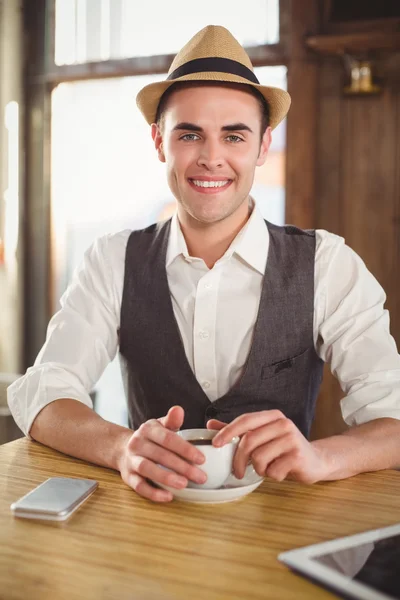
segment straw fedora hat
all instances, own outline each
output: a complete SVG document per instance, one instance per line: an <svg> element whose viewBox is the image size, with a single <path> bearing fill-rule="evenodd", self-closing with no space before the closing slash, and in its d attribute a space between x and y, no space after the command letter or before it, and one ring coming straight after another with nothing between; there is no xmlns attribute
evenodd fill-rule
<svg viewBox="0 0 400 600"><path fill-rule="evenodd" d="M166 80L147 85L139 92L136 98L137 105L148 123L155 123L157 110L161 97L166 90L176 82L193 81L213 81L230 82L249 85L257 89L266 100L270 108L270 125L273 130L286 115L289 109L291 101L289 93L279 88L261 85L254 73L254 69L248 56L244 49L228 30L221 26L215 26L209 25L198 32L176 55L170 67Z"/></svg>

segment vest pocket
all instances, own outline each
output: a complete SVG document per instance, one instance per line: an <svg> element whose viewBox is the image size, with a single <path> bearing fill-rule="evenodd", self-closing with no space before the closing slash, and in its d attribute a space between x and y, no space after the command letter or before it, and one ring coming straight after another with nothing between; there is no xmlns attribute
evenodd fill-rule
<svg viewBox="0 0 400 600"><path fill-rule="evenodd" d="M298 365L304 358L311 349L312 348L307 348L306 350L292 357L287 358L263 367L261 373L261 379L268 379L274 377L280 373L285 373L289 374L289 372L293 367Z"/></svg>

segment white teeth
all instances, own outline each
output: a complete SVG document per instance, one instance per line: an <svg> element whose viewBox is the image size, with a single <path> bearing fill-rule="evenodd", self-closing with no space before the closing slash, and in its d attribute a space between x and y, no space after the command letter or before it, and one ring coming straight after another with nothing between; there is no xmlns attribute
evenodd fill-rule
<svg viewBox="0 0 400 600"><path fill-rule="evenodd" d="M230 180L218 181L208 181L192 180L193 183L197 186L206 188L211 187L221 187L225 186L228 182Z"/></svg>

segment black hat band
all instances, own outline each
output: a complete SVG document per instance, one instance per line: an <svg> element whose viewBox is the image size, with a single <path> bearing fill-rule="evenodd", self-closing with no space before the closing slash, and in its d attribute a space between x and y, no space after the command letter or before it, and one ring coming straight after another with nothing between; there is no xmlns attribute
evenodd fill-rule
<svg viewBox="0 0 400 600"><path fill-rule="evenodd" d="M259 81L253 72L243 64L233 60L225 58L212 57L191 60L174 70L167 78L167 80L173 80L186 75L202 72L218 72L236 75L248 80L253 83L259 84Z"/></svg>

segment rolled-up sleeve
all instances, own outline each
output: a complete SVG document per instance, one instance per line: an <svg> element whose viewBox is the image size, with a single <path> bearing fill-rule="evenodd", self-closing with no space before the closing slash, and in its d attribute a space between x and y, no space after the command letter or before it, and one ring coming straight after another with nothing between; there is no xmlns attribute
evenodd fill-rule
<svg viewBox="0 0 400 600"><path fill-rule="evenodd" d="M317 331L317 349L321 358L330 364L332 373L336 376L345 394L341 402L341 409L344 420L350 426L364 423L377 418L388 417L400 419L400 357L394 340L390 333L388 312L384 307L386 296L383 289L358 255L345 244L342 238L326 232L320 232L321 242L315 259L319 261L318 269L316 264L317 299L316 313L318 322Z"/></svg>
<svg viewBox="0 0 400 600"><path fill-rule="evenodd" d="M118 337L125 251L128 231L117 234L104 236L97 239L85 253L82 263L76 270L71 283L61 299L61 308L52 318L48 326L46 340L33 366L28 369L25 375L12 384L8 389L8 405L17 424L27 436L37 414L48 404L58 399L65 398L75 399L92 408L90 393L107 365L115 357L118 345Z"/></svg>

